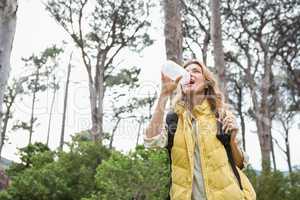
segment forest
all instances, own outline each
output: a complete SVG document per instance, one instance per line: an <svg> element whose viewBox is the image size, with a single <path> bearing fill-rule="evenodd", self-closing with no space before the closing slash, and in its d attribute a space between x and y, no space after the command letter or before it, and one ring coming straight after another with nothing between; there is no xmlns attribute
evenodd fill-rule
<svg viewBox="0 0 300 200"><path fill-rule="evenodd" d="M104 0L0 0L0 200L163 200L168 198L170 178L170 161L167 150L163 148L146 148L143 142L144 132L151 119L160 91L160 63L170 59L180 65L191 59L198 59L210 69L218 79L226 100L236 118L242 142L242 149L250 158L249 164L244 170L256 193L257 200L298 200L300 196L300 154L298 148L300 144L300 115L300 0L270 0L266 1L252 0ZM37 51L28 52L26 45L20 49L18 42L31 39L26 38L21 16L27 4L37 4L52 25L45 23L43 27L26 31L33 34L41 29L50 30L43 37L57 42L44 42ZM38 22L37 11L33 7L31 11ZM39 23L31 21L32 27ZM56 30L46 28L53 25ZM55 32L63 33L59 38ZM21 52L20 57L14 52Z"/></svg>

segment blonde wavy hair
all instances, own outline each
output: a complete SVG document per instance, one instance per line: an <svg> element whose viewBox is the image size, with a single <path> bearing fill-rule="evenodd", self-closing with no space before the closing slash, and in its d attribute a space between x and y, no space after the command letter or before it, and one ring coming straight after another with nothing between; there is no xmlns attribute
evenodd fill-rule
<svg viewBox="0 0 300 200"><path fill-rule="evenodd" d="M195 64L201 67L203 76L204 79L206 84L205 85L204 94L206 98L207 98L212 110L219 116L222 117L228 110L228 105L225 103L224 96L219 87L217 79L216 79L211 71L203 64L200 61L196 60L191 60L187 62L182 66L185 68L192 64ZM180 101L182 101L187 104L185 96L183 92L180 84L178 84L175 95L172 102L172 107L173 107Z"/></svg>

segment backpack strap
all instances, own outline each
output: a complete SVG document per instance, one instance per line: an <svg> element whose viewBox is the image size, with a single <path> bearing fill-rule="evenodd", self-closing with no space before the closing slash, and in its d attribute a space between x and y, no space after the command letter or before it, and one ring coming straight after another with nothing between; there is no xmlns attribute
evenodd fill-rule
<svg viewBox="0 0 300 200"><path fill-rule="evenodd" d="M222 128L222 123L218 121L218 132L217 137L221 143L222 143L225 148L228 159L229 162L234 174L238 181L240 189L243 190L243 189L239 172L238 171L236 168L236 166L233 158L232 151L230 143L231 134L225 134Z"/></svg>
<svg viewBox="0 0 300 200"><path fill-rule="evenodd" d="M168 137L168 142L166 148L168 150L169 160L169 166L170 172L171 174L172 169L171 168L172 163L171 154L171 150L172 150L175 133L177 129L178 117L176 113L172 111L171 111L167 113L166 119L166 123L165 127L167 131ZM172 182L172 178L170 174L169 188L169 190L170 190ZM168 194L168 196L166 199L166 200L170 200L170 194Z"/></svg>
<svg viewBox="0 0 300 200"><path fill-rule="evenodd" d="M173 144L175 133L177 129L178 117L176 113L172 111L171 111L167 113L166 120L166 127L165 127L167 131L168 135L168 142L166 147L169 153L170 156L171 152L171 151Z"/></svg>

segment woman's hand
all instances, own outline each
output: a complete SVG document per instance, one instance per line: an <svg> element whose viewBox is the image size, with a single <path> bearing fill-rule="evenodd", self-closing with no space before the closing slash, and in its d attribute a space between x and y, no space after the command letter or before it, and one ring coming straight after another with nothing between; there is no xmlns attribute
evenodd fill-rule
<svg viewBox="0 0 300 200"><path fill-rule="evenodd" d="M226 112L226 114L223 120L222 119L223 125L223 129L225 132L226 133L231 133L231 142L237 141L236 140L236 136L238 132L238 125L237 125L235 116L230 112Z"/></svg>
<svg viewBox="0 0 300 200"><path fill-rule="evenodd" d="M162 73L161 74L161 95L166 96L170 96L177 87L178 84L182 77L182 76L179 77L174 81L170 78Z"/></svg>

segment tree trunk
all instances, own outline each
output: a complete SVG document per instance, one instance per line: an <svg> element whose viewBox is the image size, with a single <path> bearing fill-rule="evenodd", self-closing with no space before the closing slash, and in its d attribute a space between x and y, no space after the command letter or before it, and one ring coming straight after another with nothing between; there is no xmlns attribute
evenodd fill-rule
<svg viewBox="0 0 300 200"><path fill-rule="evenodd" d="M5 142L5 138L7 129L8 122L10 117L12 105L13 105L16 95L13 95L12 93L11 97L11 101L9 102L7 102L6 112L5 113L3 121L3 127L1 131L1 135L0 148L0 160L2 156L2 150Z"/></svg>
<svg viewBox="0 0 300 200"><path fill-rule="evenodd" d="M245 127L246 127L245 122L244 114L242 110L243 104L242 106L243 100L243 87L237 86L236 85L237 89L237 93L236 91L238 98L238 102L237 109L240 120L241 129L243 150L246 152L246 147L245 130L246 132Z"/></svg>
<svg viewBox="0 0 300 200"><path fill-rule="evenodd" d="M292 171L292 166L290 153L289 136L289 128L290 130L289 121L294 117L289 116L286 118L280 118L280 121L282 125L284 130L284 134L285 146L286 150L283 152L286 154L288 167L289 171L289 173L292 173L293 169Z"/></svg>
<svg viewBox="0 0 300 200"><path fill-rule="evenodd" d="M227 86L225 70L225 64L223 48L222 39L222 28L221 24L220 7L220 0L211 0L211 14L212 12L211 21L211 37L213 46L213 50L214 64L218 74L219 82L221 89L223 92L226 99L228 99L227 96Z"/></svg>
<svg viewBox="0 0 300 200"><path fill-rule="evenodd" d="M142 118L139 122L138 131L137 136L136 147L138 144L140 136L140 132L142 124Z"/></svg>
<svg viewBox="0 0 300 200"><path fill-rule="evenodd" d="M292 167L290 155L290 151L289 140L289 132L288 128L285 132L286 138L285 137L286 150L287 162L290 174L291 172L292 174Z"/></svg>
<svg viewBox="0 0 300 200"><path fill-rule="evenodd" d="M54 80L54 88L51 104L50 111L48 124L47 137L46 143L47 147L49 145L50 133L51 126L52 116L54 105L56 94L57 89L55 85L56 84Z"/></svg>
<svg viewBox="0 0 300 200"><path fill-rule="evenodd" d="M202 56L203 62L206 66L207 64L207 59L208 47L210 40L210 35L206 33L205 32L205 37L203 41Z"/></svg>
<svg viewBox="0 0 300 200"><path fill-rule="evenodd" d="M10 59L13 41L15 33L16 25L16 15L18 4L17 5L17 0L1 0L0 3L0 133L2 133L2 117L3 107L2 109L4 95L10 70L11 69L10 64ZM1 140L2 142L2 137Z"/></svg>
<svg viewBox="0 0 300 200"><path fill-rule="evenodd" d="M274 148L273 139L271 139L271 147L272 159L274 171L277 171L276 161ZM274 138L272 136L271 134L271 138Z"/></svg>
<svg viewBox="0 0 300 200"><path fill-rule="evenodd" d="M60 144L59 146L60 150L63 150L64 141L65 129L66 114L67 106L68 95L69 85L71 69L72 66L71 65L72 53L70 56L68 67L67 78L65 87L64 102L63 112L62 123L61 131Z"/></svg>
<svg viewBox="0 0 300 200"><path fill-rule="evenodd" d="M164 28L166 53L167 59L173 60L175 62L179 64L182 64L182 42L183 40L182 35L182 31L181 10L181 4L179 0L164 0L163 3L164 12L165 24Z"/></svg>
<svg viewBox="0 0 300 200"><path fill-rule="evenodd" d="M165 21L164 32L165 37L165 41L166 55L167 59L171 60L181 65L182 63L183 38L182 31L181 10L181 5L180 0L163 0L164 17ZM170 107L174 95L172 94L170 97Z"/></svg>
<svg viewBox="0 0 300 200"><path fill-rule="evenodd" d="M271 65L272 65L266 49L263 48L264 52L264 58L265 58L263 66L264 72L263 78L260 90L261 90L262 97L260 105L260 115L261 113L259 120L261 124L262 128L262 132L258 133L261 135L261 147L264 151L262 159L263 163L263 169L270 170L270 154L272 150L272 139L271 132L272 122L270 110L270 105L268 104L270 95L271 77Z"/></svg>
<svg viewBox="0 0 300 200"><path fill-rule="evenodd" d="M266 122L260 122L264 120L265 119L257 117L256 121L257 127L257 131L258 133L261 150L262 160L262 169L265 171L270 171L270 162L271 144L271 139L268 128L266 125L263 124Z"/></svg>
<svg viewBox="0 0 300 200"><path fill-rule="evenodd" d="M39 79L39 75L40 71L39 72L40 67L38 65L37 68L35 79L35 82L32 100L31 114L29 130L29 144L31 144L32 140L33 129L34 121L34 112L36 100L36 94L38 90L38 87L37 87Z"/></svg>
<svg viewBox="0 0 300 200"><path fill-rule="evenodd" d="M121 120L121 118L118 118L118 119L112 131L112 135L111 136L109 145L109 149L112 149L113 142L115 133L119 124Z"/></svg>
<svg viewBox="0 0 300 200"><path fill-rule="evenodd" d="M91 131L93 139L96 142L102 142L103 134L103 102L105 90L104 81L105 61L107 58L107 51L101 52L101 50L98 54L96 66L96 70L94 80L94 82L91 75L89 77L89 83L90 99L91 113L92 123L92 127Z"/></svg>
<svg viewBox="0 0 300 200"><path fill-rule="evenodd" d="M103 135L103 102L105 89L104 84L104 63L103 63L100 68L98 83L98 87L99 89L98 94L99 92L98 98L97 115L97 129L95 141L100 140L101 142ZM104 60L105 60L105 58L101 58Z"/></svg>
<svg viewBox="0 0 300 200"><path fill-rule="evenodd" d="M251 74L250 75L250 70L247 70L247 82L249 83L250 87L250 92L252 100L255 121L257 129L257 133L260 145L261 150L262 162L262 167L263 171L270 171L270 162L271 142L271 118L269 117L269 113L268 108L266 104L264 105L263 103L259 105L256 91L254 91L258 88L255 88L255 83Z"/></svg>

